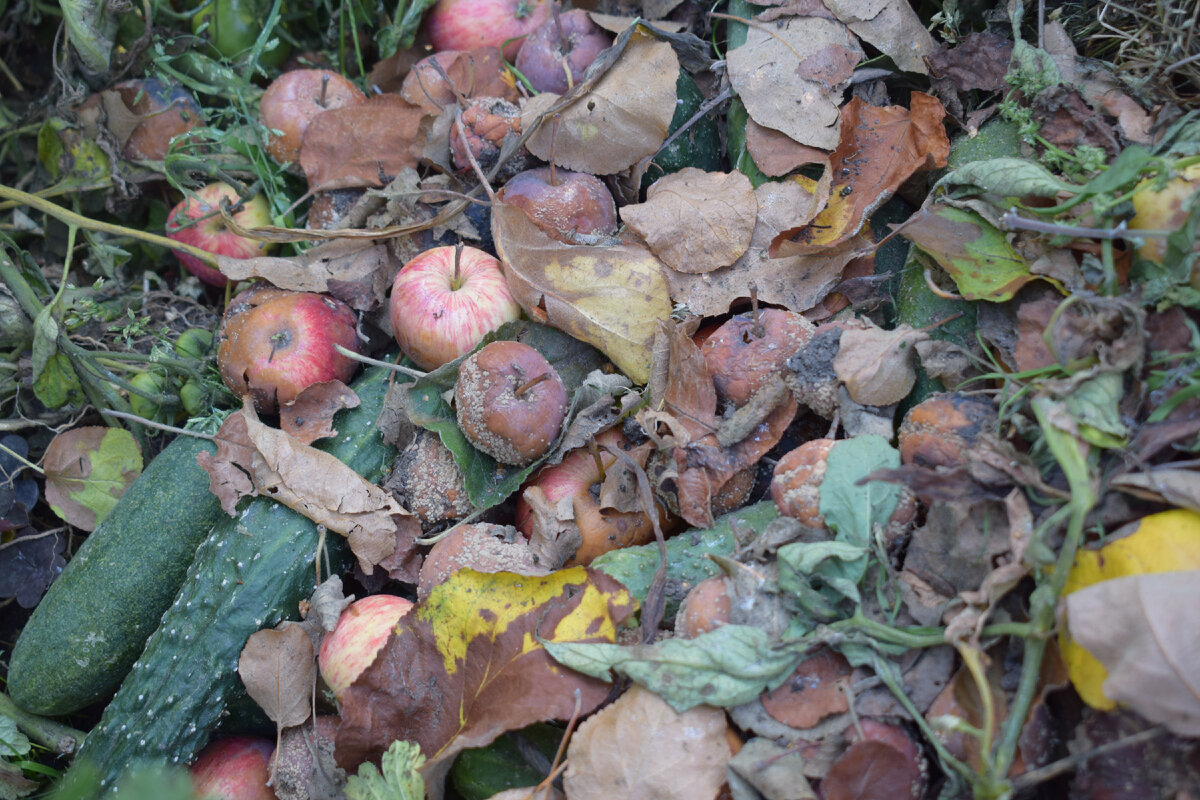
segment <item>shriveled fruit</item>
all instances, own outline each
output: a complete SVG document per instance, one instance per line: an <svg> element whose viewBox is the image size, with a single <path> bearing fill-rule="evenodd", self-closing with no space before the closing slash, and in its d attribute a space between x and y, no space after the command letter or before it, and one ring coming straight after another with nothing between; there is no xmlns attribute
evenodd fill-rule
<svg viewBox="0 0 1200 800"><path fill-rule="evenodd" d="M267 151L277 162L298 162L304 134L311 120L319 114L331 109L360 104L366 101L366 96L353 82L338 73L323 69L302 69L284 72L268 86L260 102L260 117L264 126L279 133L272 133L267 142Z"/></svg>
<svg viewBox="0 0 1200 800"><path fill-rule="evenodd" d="M678 636L685 638L695 638L731 621L731 600L726 577L722 575L715 575L698 582L686 595L680 606L675 619L675 629Z"/></svg>
<svg viewBox="0 0 1200 800"><path fill-rule="evenodd" d="M549 362L534 347L513 341L495 341L483 347L462 362L454 393L457 421L462 432L475 447L502 463L517 466L529 465L548 451L559 435L566 417L568 398L563 382Z"/></svg>
<svg viewBox="0 0 1200 800"><path fill-rule="evenodd" d="M731 318L706 340L701 350L720 399L735 406L744 405L773 373L782 373L786 362L813 334L814 326L800 314L785 310L769 308L753 313L740 314Z"/></svg>
<svg viewBox="0 0 1200 800"><path fill-rule="evenodd" d="M966 453L976 442L980 434L996 429L998 420L997 413L990 399L985 397L955 393L939 393L931 396L909 410L898 429L898 444L902 463L928 467L955 467L963 465Z"/></svg>
<svg viewBox="0 0 1200 800"><path fill-rule="evenodd" d="M525 575L545 575L549 570L539 565L520 533L514 527L487 523L472 523L458 526L436 544L423 562L417 588L417 597L423 601L435 587L443 582L456 571L468 568L483 573L510 572Z"/></svg>

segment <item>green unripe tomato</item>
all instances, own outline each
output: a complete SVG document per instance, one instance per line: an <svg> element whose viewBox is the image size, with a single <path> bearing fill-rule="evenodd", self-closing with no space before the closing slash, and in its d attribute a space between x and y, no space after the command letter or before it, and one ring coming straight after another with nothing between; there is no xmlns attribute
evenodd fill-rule
<svg viewBox="0 0 1200 800"><path fill-rule="evenodd" d="M185 412L190 416L202 416L210 411L209 393L200 381L190 378L180 389L179 394Z"/></svg>
<svg viewBox="0 0 1200 800"><path fill-rule="evenodd" d="M149 394L163 394L167 386L167 381L163 375L150 372L142 372L132 377L129 382L134 388ZM154 420L163 409L159 403L136 393L130 391L129 396L130 409L133 413L141 417Z"/></svg>
<svg viewBox="0 0 1200 800"><path fill-rule="evenodd" d="M206 359L212 352L213 332L200 328L191 328L184 331L175 342L174 347L176 354L183 358L202 360Z"/></svg>
<svg viewBox="0 0 1200 800"><path fill-rule="evenodd" d="M212 0L193 16L193 32L207 37L219 54L225 58L234 59L248 51L254 44L262 30L271 7L269 0ZM290 54L290 46L285 40L275 35L276 44L261 54L260 63L266 66L279 67ZM201 28L208 23L202 35Z"/></svg>

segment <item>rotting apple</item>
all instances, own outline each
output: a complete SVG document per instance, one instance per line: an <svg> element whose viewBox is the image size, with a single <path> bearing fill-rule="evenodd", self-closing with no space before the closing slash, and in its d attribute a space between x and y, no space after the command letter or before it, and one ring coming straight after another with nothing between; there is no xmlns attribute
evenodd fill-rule
<svg viewBox="0 0 1200 800"><path fill-rule="evenodd" d="M434 588L444 582L454 573L462 569L470 569L484 573L508 572L531 576L548 574L548 570L537 563L537 559L522 535L512 526L476 522L457 526L435 544L423 562L417 586L418 601L424 602Z"/></svg>
<svg viewBox="0 0 1200 800"><path fill-rule="evenodd" d="M266 255L273 248L272 244L244 237L230 230L225 224L219 212L221 202L226 199L235 210L241 200L234 187L222 182L213 182L181 200L170 212L166 225L167 238L203 249L214 254L242 259ZM243 202L232 216L237 224L247 229L270 224L271 218L267 201L263 195L258 194ZM220 271L203 263L194 255L176 250L175 254L187 269L205 283L221 287L226 285L227 279Z"/></svg>
<svg viewBox="0 0 1200 800"><path fill-rule="evenodd" d="M509 180L499 194L499 198L505 203L519 208L527 214L533 223L553 238L566 243L573 243L577 236L605 236L613 234L617 228L617 213L612 194L602 181L594 175L570 171L548 166L530 169L519 173Z"/></svg>
<svg viewBox="0 0 1200 800"><path fill-rule="evenodd" d="M127 110L141 119L129 133L122 150L122 156L132 160L164 160L172 140L201 124L203 115L200 105L188 91L178 84L167 85L155 78L124 81L114 86Z"/></svg>
<svg viewBox="0 0 1200 800"><path fill-rule="evenodd" d="M501 48L505 58L511 60L516 57L523 38L550 16L551 0L440 0L427 14L426 21L428 37L435 50L469 50L490 46Z"/></svg>
<svg viewBox="0 0 1200 800"><path fill-rule="evenodd" d="M400 618L412 608L413 603L405 598L385 594L369 595L352 603L343 611L334 630L324 637L318 655L318 667L321 676L337 699L374 660Z"/></svg>
<svg viewBox="0 0 1200 800"><path fill-rule="evenodd" d="M270 775L269 764L275 748L274 741L261 737L239 736L213 741L204 748L190 768L194 788L197 797L224 800L277 800L274 792L267 784Z"/></svg>
<svg viewBox="0 0 1200 800"><path fill-rule="evenodd" d="M360 104L366 101L366 96L353 82L338 73L325 69L297 69L283 73L268 86L260 101L260 120L265 127L279 131L279 135L271 134L266 145L269 153L278 163L298 162L303 136L310 122L315 116L328 110Z"/></svg>
<svg viewBox="0 0 1200 800"><path fill-rule="evenodd" d="M1153 189L1153 179L1146 179L1139 184L1131 199L1135 213L1129 224L1130 229L1163 230L1174 231L1184 224L1193 203L1200 202L1200 164L1193 164L1168 180L1160 190ZM1167 252L1167 243L1165 239L1148 237L1137 252L1142 259L1158 264L1162 262ZM1191 278L1192 288L1200 288L1200 266L1192 268Z"/></svg>
<svg viewBox="0 0 1200 800"><path fill-rule="evenodd" d="M611 550L650 542L654 539L653 522L645 510L621 511L600 504L600 490L606 471L617 468L617 457L601 446L608 445L628 453L639 466L644 465L649 452L649 447L635 447L614 427L596 436L597 448L594 453L588 448L576 449L567 454L560 463L541 469L531 477L517 501L515 512L515 526L528 537L534 532L534 513L526 493L534 489L542 495L538 500L553 507L569 498L582 543L567 565L587 565L595 558ZM658 507L660 527L670 528L664 509Z"/></svg>
<svg viewBox="0 0 1200 800"><path fill-rule="evenodd" d="M515 67L537 91L564 94L581 79L585 71L601 52L611 45L611 36L592 21L587 11L579 8L561 12L553 5L551 16L527 36L516 57Z"/></svg>
<svg viewBox="0 0 1200 800"><path fill-rule="evenodd" d="M325 295L268 288L247 290L232 301L222 324L217 360L219 369L226 386L238 397L251 396L259 413L275 413L278 407L292 402L300 392L311 384L332 380L347 382L357 369L358 362L338 352L335 344L356 352L359 347L355 314L345 303Z"/></svg>
<svg viewBox="0 0 1200 800"><path fill-rule="evenodd" d="M489 343L468 357L461 363L454 391L456 418L460 429L473 446L502 463L515 466L529 465L547 453L559 436L568 411L568 395L560 376L541 353L529 345L514 341L501 340Z"/></svg>
<svg viewBox="0 0 1200 800"><path fill-rule="evenodd" d="M396 340L405 354L423 369L432 370L472 350L486 334L520 317L521 309L511 294L499 261L483 251L472 247L443 246L426 250L405 264L394 280L389 303L390 318Z"/></svg>

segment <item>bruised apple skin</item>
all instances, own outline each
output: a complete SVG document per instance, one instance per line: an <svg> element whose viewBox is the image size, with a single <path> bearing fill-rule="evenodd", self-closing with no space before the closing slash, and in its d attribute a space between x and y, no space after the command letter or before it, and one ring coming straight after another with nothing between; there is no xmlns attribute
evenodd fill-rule
<svg viewBox="0 0 1200 800"><path fill-rule="evenodd" d="M279 163L298 162L304 134L310 122L315 116L328 110L360 104L366 101L366 96L353 82L338 73L323 69L301 69L284 72L268 86L260 101L260 119L264 126L279 133L270 135L267 142L268 153Z"/></svg>
<svg viewBox="0 0 1200 800"><path fill-rule="evenodd" d="M464 435L478 449L501 463L516 466L527 466L548 452L560 433L566 418L568 399L564 384L550 363L533 347L514 341L495 341L483 347L462 362L454 392L457 421Z"/></svg>
<svg viewBox="0 0 1200 800"><path fill-rule="evenodd" d="M609 236L617 230L617 213L612 194L602 181L594 175L549 167L538 167L519 173L508 181L499 196L504 203L517 207L526 213L533 223L554 239L570 244L575 236Z"/></svg>
<svg viewBox="0 0 1200 800"><path fill-rule="evenodd" d="M241 294L232 301L223 322L217 356L218 366L225 385L238 397L251 396L258 413L273 414L282 406L292 402L304 389L315 383L333 380L348 382L358 368L358 362L338 352L335 344L357 353L359 346L356 315L345 303L325 295L305 292L292 292L271 288L255 288Z"/></svg>
<svg viewBox="0 0 1200 800"><path fill-rule="evenodd" d="M193 784L197 797L215 800L276 800L276 795L267 784L270 774L269 764L275 749L274 741L258 737L239 736L215 741L205 747L190 768Z"/></svg>
<svg viewBox="0 0 1200 800"><path fill-rule="evenodd" d="M429 40L436 51L453 50L470 50L488 46L501 48L505 58L511 61L517 56L523 38L550 16L551 0L440 0L426 15L426 28Z"/></svg>
<svg viewBox="0 0 1200 800"><path fill-rule="evenodd" d="M361 599L351 604L343 611L333 631L323 638L318 655L318 667L322 678L339 700L344 692L365 669L372 663L398 621L412 608L413 603L405 598L378 593Z"/></svg>
<svg viewBox="0 0 1200 800"><path fill-rule="evenodd" d="M240 199L236 190L228 184L214 181L180 201L169 214L166 225L166 235L170 239L197 247L213 254L243 259L267 255L274 245L238 235L226 226L219 212L222 200L227 200L235 210ZM266 198L259 194L243 202L241 209L234 212L232 218L240 226L248 229L271 224L270 210ZM191 254L176 250L175 254L186 269L207 284L224 288L228 281L220 271L207 265Z"/></svg>
<svg viewBox="0 0 1200 800"><path fill-rule="evenodd" d="M561 12L554 10L550 18L537 27L522 44L515 63L516 68L537 91L564 94L577 83L597 56L611 45L611 37L595 23L584 9L574 9Z"/></svg>

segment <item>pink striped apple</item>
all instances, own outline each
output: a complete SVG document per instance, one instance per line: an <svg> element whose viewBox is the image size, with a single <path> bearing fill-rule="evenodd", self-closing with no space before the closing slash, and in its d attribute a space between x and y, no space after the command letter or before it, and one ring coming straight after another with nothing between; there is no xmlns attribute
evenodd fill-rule
<svg viewBox="0 0 1200 800"><path fill-rule="evenodd" d="M405 598L383 594L362 598L349 605L342 613L334 630L323 638L318 655L318 669L324 681L338 698L373 661L399 619L412 608L413 603Z"/></svg>

